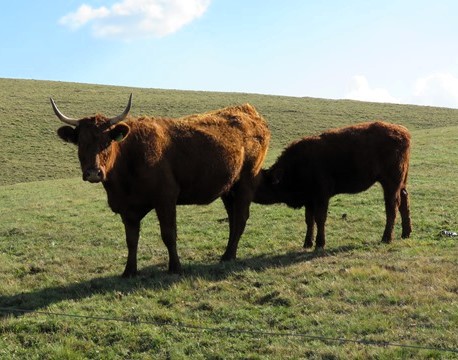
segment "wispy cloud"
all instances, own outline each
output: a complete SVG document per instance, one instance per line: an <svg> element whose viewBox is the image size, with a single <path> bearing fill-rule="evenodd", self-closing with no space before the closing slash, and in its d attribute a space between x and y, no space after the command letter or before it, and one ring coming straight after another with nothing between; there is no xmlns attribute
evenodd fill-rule
<svg viewBox="0 0 458 360"><path fill-rule="evenodd" d="M346 99L374 102L391 103L400 103L401 101L395 97L390 94L389 91L383 88L375 88L371 86L365 76L358 75L353 77L349 92L345 96Z"/></svg>
<svg viewBox="0 0 458 360"><path fill-rule="evenodd" d="M203 15L210 5L211 0L123 0L108 7L102 6L97 8L84 4L79 7L76 11L68 14L60 18L59 23L73 30L76 30L84 26L91 25L92 32L95 36L105 38L109 37L113 38L132 39L140 37L162 37L174 33L184 26Z"/></svg>
<svg viewBox="0 0 458 360"><path fill-rule="evenodd" d="M413 102L424 105L429 105L458 108L458 77L449 73L436 73L418 79L414 86L414 93Z"/></svg>
<svg viewBox="0 0 458 360"><path fill-rule="evenodd" d="M344 98L348 99L373 102L398 103L408 103L420 105L444 107L458 108L458 77L453 74L444 72L438 72L417 79L411 87L412 92L401 99L392 96L387 89L372 87L366 77L359 75L353 77L350 87Z"/></svg>

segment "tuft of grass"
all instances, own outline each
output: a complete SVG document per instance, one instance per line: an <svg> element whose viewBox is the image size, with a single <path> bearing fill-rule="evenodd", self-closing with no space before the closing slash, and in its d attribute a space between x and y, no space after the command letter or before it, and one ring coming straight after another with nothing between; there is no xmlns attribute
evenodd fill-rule
<svg viewBox="0 0 458 360"><path fill-rule="evenodd" d="M439 235L442 229L458 231L458 189L456 183L458 168L458 110L423 107L253 95L134 89L76 84L1 79L0 104L10 104L0 108L3 146L0 179L0 358L131 359L155 358L174 359L264 359L291 358L330 359L390 359L395 358L456 359L458 311L458 283L456 279L458 239ZM249 101L266 117L272 130L272 142L268 163L273 161L284 145L298 137L332 127L378 118L406 125L412 131L413 145L408 187L414 231L410 239L400 240L400 224L396 226L395 242L388 245L380 243L385 221L383 199L380 185L358 195L339 195L331 200L327 225L327 250L321 254L301 249L305 234L304 213L281 205L269 206L252 205L250 218L240 243L237 262L218 263L227 243L228 229L227 216L220 200L208 206L183 206L178 208L178 248L184 269L183 276L167 274L167 252L160 238L158 224L153 212L143 221L139 252L139 276L134 279L120 279L127 253L121 220L108 209L103 187L82 182L75 149L60 142L54 131L60 126L46 99L52 95L66 114L77 116L99 111L114 114L123 109L128 94L134 91L134 114L154 114L178 116Z"/></svg>

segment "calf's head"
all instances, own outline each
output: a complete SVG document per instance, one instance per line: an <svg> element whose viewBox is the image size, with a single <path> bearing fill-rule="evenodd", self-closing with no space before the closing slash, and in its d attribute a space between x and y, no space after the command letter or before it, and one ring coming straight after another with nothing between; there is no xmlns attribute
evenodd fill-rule
<svg viewBox="0 0 458 360"><path fill-rule="evenodd" d="M102 115L97 115L80 119L74 119L66 116L58 109L53 99L51 98L51 104L56 115L59 119L68 125L59 128L57 132L59 137L64 141L72 143L78 146L78 155L82 171L83 180L95 183L103 181L106 179L107 172L113 164L112 143L118 141L122 141L129 133L130 129L128 125L120 122L126 119L131 107L132 99L132 93L124 112L114 118L108 118Z"/></svg>
<svg viewBox="0 0 458 360"><path fill-rule="evenodd" d="M282 156L272 167L266 170L262 170L258 176L257 181L257 185L253 201L260 204L265 204L284 203L293 208L300 208L304 206L305 196L304 187L305 189L307 181L305 176L294 162L288 161L288 157Z"/></svg>
<svg viewBox="0 0 458 360"><path fill-rule="evenodd" d="M253 201L260 204L271 204L281 202L283 201L283 184L282 182L284 169L274 166L269 169L263 169L259 174L257 178L257 185Z"/></svg>

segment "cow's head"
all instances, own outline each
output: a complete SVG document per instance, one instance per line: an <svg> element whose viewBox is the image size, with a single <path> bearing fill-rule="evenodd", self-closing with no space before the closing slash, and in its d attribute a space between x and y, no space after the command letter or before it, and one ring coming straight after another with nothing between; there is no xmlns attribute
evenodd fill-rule
<svg viewBox="0 0 458 360"><path fill-rule="evenodd" d="M112 118L108 118L100 114L80 119L75 119L68 117L60 111L51 97L51 104L56 115L61 121L69 125L59 128L57 132L59 137L63 140L74 144L78 146L78 154L83 175L83 180L95 183L105 180L107 172L113 165L113 161L112 146L113 142L120 142L127 136L130 130L129 125L120 122L126 119L131 107L132 99L132 94L131 94L127 105L122 114Z"/></svg>

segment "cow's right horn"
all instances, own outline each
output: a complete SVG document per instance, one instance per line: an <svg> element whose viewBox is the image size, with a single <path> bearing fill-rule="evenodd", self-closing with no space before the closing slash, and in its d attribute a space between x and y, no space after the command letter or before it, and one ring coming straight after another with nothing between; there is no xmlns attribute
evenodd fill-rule
<svg viewBox="0 0 458 360"><path fill-rule="evenodd" d="M128 103L123 113L113 118L110 118L110 124L113 125L124 120L127 116L131 108L132 102L132 96L133 94L131 92Z"/></svg>
<svg viewBox="0 0 458 360"><path fill-rule="evenodd" d="M53 99L51 98L50 97L51 104L56 115L61 121L68 124L73 126L77 126L79 122L79 120L71 118L66 116L62 113L60 111L57 107Z"/></svg>

